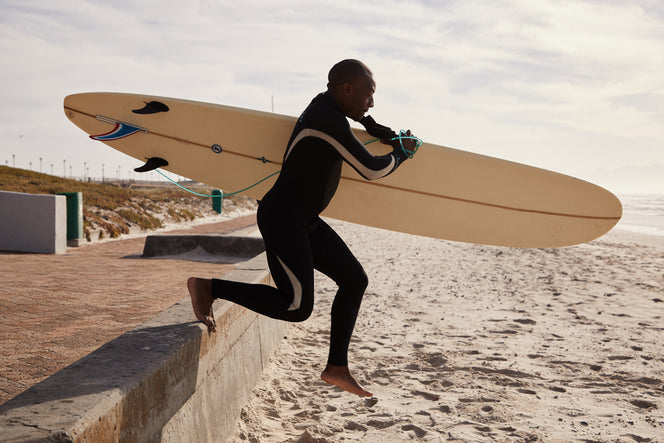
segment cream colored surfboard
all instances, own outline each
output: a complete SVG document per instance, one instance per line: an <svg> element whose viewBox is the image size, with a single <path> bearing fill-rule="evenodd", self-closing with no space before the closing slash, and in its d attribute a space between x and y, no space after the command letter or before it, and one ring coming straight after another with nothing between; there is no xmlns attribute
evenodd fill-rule
<svg viewBox="0 0 664 443"><path fill-rule="evenodd" d="M621 219L622 207L618 199L605 189L575 178L537 168L450 148L424 143L414 157L389 176L375 181L366 181L346 164L337 194L323 215L369 226L444 239L481 244L521 247L559 247L587 242L608 232ZM284 151L296 119L292 117L219 105L169 98L117 93L85 93L66 96L64 106L67 117L92 137L140 161L138 167L149 158L158 157L169 162L163 169L230 192L245 188L280 170ZM260 199L276 180L276 176L246 191L245 195ZM368 141L373 137L357 129L356 134L361 141ZM385 150L378 142L368 145L369 150Z"/></svg>

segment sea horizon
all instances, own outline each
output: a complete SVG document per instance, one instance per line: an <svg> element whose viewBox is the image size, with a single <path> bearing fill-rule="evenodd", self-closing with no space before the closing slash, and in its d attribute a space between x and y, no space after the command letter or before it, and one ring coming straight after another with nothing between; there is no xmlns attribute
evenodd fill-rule
<svg viewBox="0 0 664 443"><path fill-rule="evenodd" d="M623 216L616 226L616 228L638 233L651 235L664 236L664 194L654 193L649 194L619 194L618 197L623 205Z"/></svg>

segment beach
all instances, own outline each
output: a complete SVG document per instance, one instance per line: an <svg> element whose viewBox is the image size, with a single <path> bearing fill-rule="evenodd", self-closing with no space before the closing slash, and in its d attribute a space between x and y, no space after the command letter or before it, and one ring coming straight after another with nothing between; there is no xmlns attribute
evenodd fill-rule
<svg viewBox="0 0 664 443"><path fill-rule="evenodd" d="M364 266L370 280L350 348L351 371L375 397L360 398L323 383L319 377L326 363L329 334L329 310L337 287L322 274L316 273L316 305L311 319L292 325L243 411L230 442L340 442L458 441L463 442L516 441L664 442L664 238L617 229L589 244L557 249L524 249L492 247L431 239L328 220L345 240ZM2 299L5 356L0 386L3 402L186 296L184 285L187 275L218 276L233 266L186 260L139 260L145 234L69 250L66 255L3 254L6 285ZM182 232L213 233L255 223L255 216L216 219L214 224L189 223ZM137 290L149 280L149 301Z"/></svg>
<svg viewBox="0 0 664 443"><path fill-rule="evenodd" d="M664 439L664 238L615 230L591 243L561 249L522 249L490 247L423 238L329 220L364 265L370 281L355 330L349 356L352 373L375 397L359 398L322 382L319 378L327 359L330 308L337 287L322 274L316 273L316 302L313 316L303 323L293 324L243 411L232 442L313 442L360 441L367 442L442 441L595 441L656 442Z"/></svg>

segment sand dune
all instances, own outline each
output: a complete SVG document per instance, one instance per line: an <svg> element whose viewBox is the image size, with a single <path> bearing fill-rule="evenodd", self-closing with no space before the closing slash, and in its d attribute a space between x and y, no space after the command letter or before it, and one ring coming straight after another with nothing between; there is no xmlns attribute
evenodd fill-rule
<svg viewBox="0 0 664 443"><path fill-rule="evenodd" d="M433 240L331 221L364 265L370 280L351 347L351 370L376 397L364 399L347 394L318 380L327 356L330 307L336 288L326 277L317 273L317 299L314 315L305 323L293 325L243 413L232 442L325 442L348 441L379 442L422 441L664 441L664 239L615 232L591 243L570 248L533 250L489 247Z"/></svg>

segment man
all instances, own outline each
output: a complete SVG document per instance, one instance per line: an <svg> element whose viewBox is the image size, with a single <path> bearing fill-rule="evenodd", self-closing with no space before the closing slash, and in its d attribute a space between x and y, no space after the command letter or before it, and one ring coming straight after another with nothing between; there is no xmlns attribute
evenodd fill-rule
<svg viewBox="0 0 664 443"><path fill-rule="evenodd" d="M369 116L363 117L374 104L375 83L371 71L363 63L356 60L342 60L329 71L327 91L316 96L296 123L285 153L281 172L273 187L260 202L257 215L258 225L265 242L267 259L276 287L212 279L190 278L187 283L196 317L212 331L216 328L211 304L215 298L225 299L272 318L294 322L305 321L312 313L314 296L314 268L330 277L338 286L331 313L330 349L327 365L321 376L324 381L361 396L373 396L358 384L349 371L347 356L351 336L368 280L363 268L342 240L318 215L327 207L337 188L343 162L347 162L366 179L372 180L390 174L408 157L403 148L413 151L415 144L409 130L406 138L391 140L397 136L391 129L378 124ZM393 146L393 153L381 156L373 156L353 134L347 117L362 123L370 134Z"/></svg>

